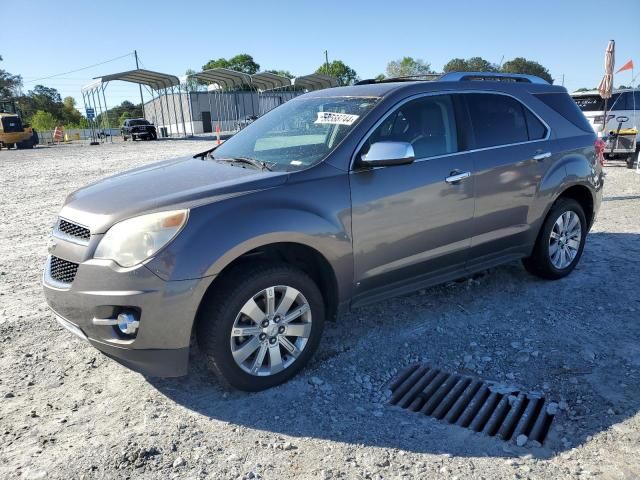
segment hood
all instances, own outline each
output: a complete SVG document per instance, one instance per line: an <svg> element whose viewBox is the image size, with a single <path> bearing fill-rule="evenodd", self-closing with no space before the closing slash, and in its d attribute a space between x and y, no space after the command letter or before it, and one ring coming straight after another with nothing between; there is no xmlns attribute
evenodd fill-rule
<svg viewBox="0 0 640 480"><path fill-rule="evenodd" d="M287 172L269 172L225 164L208 159L204 160L187 157L157 163L125 172L94 183L78 190L68 196L59 215L89 228L92 233L103 233L114 224L121 220L142 214L157 211L191 207L218 200L237 194L274 187L286 182Z"/></svg>

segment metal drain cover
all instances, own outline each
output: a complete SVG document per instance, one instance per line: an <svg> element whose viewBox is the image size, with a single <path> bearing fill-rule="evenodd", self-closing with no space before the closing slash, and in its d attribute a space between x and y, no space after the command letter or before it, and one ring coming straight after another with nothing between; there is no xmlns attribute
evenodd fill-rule
<svg viewBox="0 0 640 480"><path fill-rule="evenodd" d="M527 394L520 391L466 376L446 373L438 369L415 363L402 372L390 383L391 394L390 403L411 411L418 412L463 427L508 441L525 435L530 442L536 441L542 446L555 414L550 413L544 396L532 393Z"/></svg>

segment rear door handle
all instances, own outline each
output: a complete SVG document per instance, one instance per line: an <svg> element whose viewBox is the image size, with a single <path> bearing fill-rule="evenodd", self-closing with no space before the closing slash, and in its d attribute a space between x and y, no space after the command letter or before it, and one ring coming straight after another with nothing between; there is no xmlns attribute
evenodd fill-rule
<svg viewBox="0 0 640 480"><path fill-rule="evenodd" d="M537 153L537 154L533 156L533 159L537 161L541 161L552 156L551 152L546 152L544 153Z"/></svg>
<svg viewBox="0 0 640 480"><path fill-rule="evenodd" d="M464 172L454 171L453 173L452 171L450 176L446 177L445 181L450 184L454 184L459 182L466 178L470 177L471 176L471 172Z"/></svg>

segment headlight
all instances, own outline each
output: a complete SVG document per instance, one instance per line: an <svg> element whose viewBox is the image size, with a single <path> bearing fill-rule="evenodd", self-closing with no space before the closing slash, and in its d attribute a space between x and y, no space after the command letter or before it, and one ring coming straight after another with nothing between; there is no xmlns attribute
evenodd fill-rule
<svg viewBox="0 0 640 480"><path fill-rule="evenodd" d="M100 242L94 254L94 258L110 259L125 267L129 267L139 264L153 255L170 242L179 232L186 223L188 216L188 210L175 210L144 215L127 219L116 224L109 229Z"/></svg>

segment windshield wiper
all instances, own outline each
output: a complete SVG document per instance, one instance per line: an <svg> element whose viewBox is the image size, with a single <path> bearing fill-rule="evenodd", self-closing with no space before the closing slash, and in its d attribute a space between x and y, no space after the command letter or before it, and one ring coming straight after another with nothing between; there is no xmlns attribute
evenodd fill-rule
<svg viewBox="0 0 640 480"><path fill-rule="evenodd" d="M263 161L258 160L248 157L241 156L231 157L222 157L218 158L211 156L214 160L232 163L239 163L243 164L250 165L258 169L270 171L274 170L273 169L273 164L269 164Z"/></svg>

